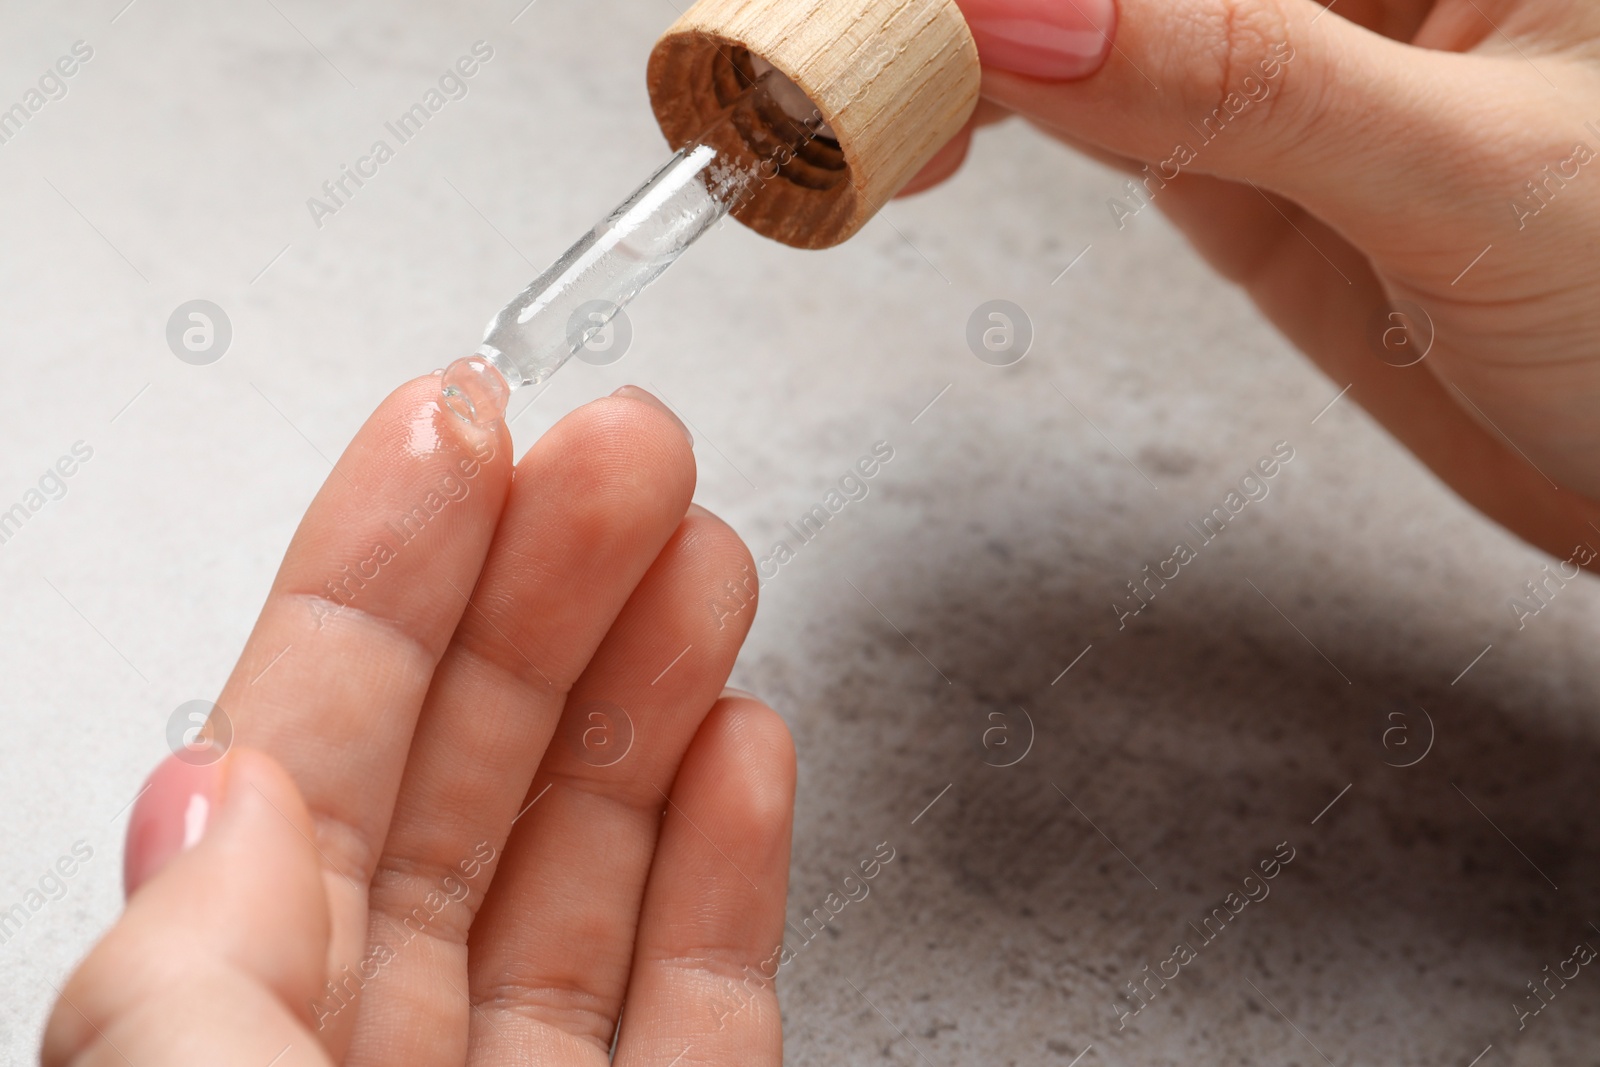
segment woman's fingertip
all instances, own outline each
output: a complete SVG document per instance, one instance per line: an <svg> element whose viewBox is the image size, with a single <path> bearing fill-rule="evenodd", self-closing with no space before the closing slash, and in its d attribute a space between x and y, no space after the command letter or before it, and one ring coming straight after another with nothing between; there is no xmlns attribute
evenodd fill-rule
<svg viewBox="0 0 1600 1067"><path fill-rule="evenodd" d="M164 868L174 857L198 843L214 820L223 790L224 760L212 749L186 748L166 758L149 777L133 806L126 838L123 869L125 897L129 897Z"/></svg>
<svg viewBox="0 0 1600 1067"><path fill-rule="evenodd" d="M725 686L718 699L747 699L763 703L765 703L759 696L749 691L735 687L729 686Z"/></svg>
<svg viewBox="0 0 1600 1067"><path fill-rule="evenodd" d="M1103 65L1112 43L1116 22L1116 0L960 0L960 5L975 40L981 63L986 67L1047 81L1068 81L1090 76Z"/></svg>
<svg viewBox="0 0 1600 1067"><path fill-rule="evenodd" d="M665 414L678 427L692 447L694 443L693 436L687 427L674 411L655 395L637 385L627 384L616 389L611 395L640 402L655 408Z"/></svg>
<svg viewBox="0 0 1600 1067"><path fill-rule="evenodd" d="M960 169L969 151L971 138L971 125L961 130L936 152L895 196L902 197L912 196L937 186L952 176Z"/></svg>

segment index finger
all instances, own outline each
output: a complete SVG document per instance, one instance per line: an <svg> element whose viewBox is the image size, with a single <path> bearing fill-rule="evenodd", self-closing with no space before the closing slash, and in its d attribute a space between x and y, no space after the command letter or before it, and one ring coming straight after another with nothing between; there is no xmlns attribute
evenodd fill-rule
<svg viewBox="0 0 1600 1067"><path fill-rule="evenodd" d="M484 430L442 407L438 376L409 381L386 399L358 432L301 521L236 669L217 702L237 742L269 753L286 768L302 792L315 824L314 844L323 861L332 919L331 971L358 961L364 948L368 883L384 842L415 723L437 662L450 641L485 558L510 483L512 460L509 434L501 424ZM328 1045L341 1050L350 1019L339 1018Z"/></svg>

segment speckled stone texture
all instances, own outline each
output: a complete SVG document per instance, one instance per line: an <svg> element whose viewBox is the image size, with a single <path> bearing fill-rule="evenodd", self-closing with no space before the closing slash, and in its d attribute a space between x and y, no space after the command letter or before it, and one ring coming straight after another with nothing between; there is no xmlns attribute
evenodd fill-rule
<svg viewBox="0 0 1600 1067"><path fill-rule="evenodd" d="M636 303L631 350L610 367L573 363L534 404L513 398L519 448L573 406L631 380L657 391L690 419L702 467L698 500L731 520L761 556L879 441L895 458L771 579L735 683L764 694L793 726L801 767L790 915L797 928L881 842L896 856L782 974L788 1061L797 1064L1421 1065L1563 1067L1596 1061L1600 975L1586 967L1519 1031L1515 1004L1597 930L1595 582L1573 581L1521 630L1507 603L1547 560L1470 511L1391 441L1275 335L1148 210L1118 230L1106 205L1121 179L1014 123L985 132L953 184L890 209L843 248L800 254L728 224ZM208 5L160 0L67 0L8 11L0 53L0 103L8 105L79 38L95 56L0 155L0 345L8 371L0 509L80 440L94 455L0 552L5 598L2 910L21 900L78 841L93 855L0 949L0 1060L27 1062L58 983L120 908L120 841L133 791L162 754L172 709L216 692L238 652L296 520L360 421L393 384L471 349L489 315L661 160L642 80L648 46L676 12L660 0L498 2ZM319 229L304 204L479 38L496 49L464 100L453 101ZM1113 605L1281 441L1294 457L1123 629ZM163 338L171 310L194 297L216 301L232 319L233 347L211 367L179 363ZM968 316L991 298L1020 304L1036 334L1025 360L994 368L967 349ZM1260 886L1210 944L1197 931L1206 915ZM1194 957L1132 1001L1126 983L1175 968L1179 941ZM1269 882L1245 879L1278 849L1294 858Z"/></svg>

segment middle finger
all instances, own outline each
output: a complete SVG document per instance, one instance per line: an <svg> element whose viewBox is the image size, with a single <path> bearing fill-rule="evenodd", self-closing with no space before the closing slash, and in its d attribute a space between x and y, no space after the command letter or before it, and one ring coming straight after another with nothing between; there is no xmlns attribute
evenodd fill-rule
<svg viewBox="0 0 1600 1067"><path fill-rule="evenodd" d="M549 788L518 824L471 938L471 996L481 1010L475 1017L470 1063L497 1064L531 1051L534 1063L602 1062L611 1044L634 953L635 931L667 800L686 749L721 690L755 611L755 574L748 552L733 530L702 509L693 508L637 589L576 686L532 786L531 800Z"/></svg>

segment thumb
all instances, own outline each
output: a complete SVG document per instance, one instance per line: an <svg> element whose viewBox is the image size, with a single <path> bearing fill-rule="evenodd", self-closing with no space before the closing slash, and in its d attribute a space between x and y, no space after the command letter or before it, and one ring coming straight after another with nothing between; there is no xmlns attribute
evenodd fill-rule
<svg viewBox="0 0 1600 1067"><path fill-rule="evenodd" d="M176 754L157 767L136 803L129 827L125 874L130 899L124 914L69 980L50 1017L40 1057L44 1065L123 1063L249 1067L327 1064L331 1062L312 1032L310 1005L324 981L329 935L328 908L309 816L295 784L275 761L257 751L235 748L217 762L195 766Z"/></svg>
<svg viewBox="0 0 1600 1067"><path fill-rule="evenodd" d="M1420 49L1373 33L1310 0L958 0L978 43L985 97L1052 130L1148 164L1125 197L1131 214L1185 172L1254 182L1303 204L1362 245L1392 233L1397 223L1431 214L1456 215L1473 200L1487 226L1505 212L1500 177L1514 185L1530 159L1548 153L1549 144L1534 143L1522 154L1507 146L1538 139L1528 131L1550 128L1529 113L1558 106L1537 68L1518 56L1492 57Z"/></svg>

